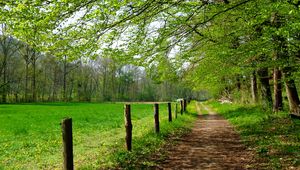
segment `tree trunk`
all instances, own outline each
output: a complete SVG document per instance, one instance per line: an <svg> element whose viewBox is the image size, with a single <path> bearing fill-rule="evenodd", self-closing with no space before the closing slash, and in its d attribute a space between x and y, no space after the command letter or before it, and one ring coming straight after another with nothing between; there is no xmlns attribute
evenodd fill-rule
<svg viewBox="0 0 300 170"><path fill-rule="evenodd" d="M2 103L6 103L7 101L7 95L8 87L7 89L8 84L7 79L8 81L8 68L7 64L9 55L9 46L4 42L5 43L1 45L3 53L3 60L2 64L3 68L3 78L2 95ZM6 37L5 40L3 41L6 41Z"/></svg>
<svg viewBox="0 0 300 170"><path fill-rule="evenodd" d="M279 68L277 67L275 67L273 72L274 90L274 100L273 111L275 112L279 112L277 111L282 110L283 103L282 102L282 89L281 76L281 72ZM285 38L282 37L277 35L273 35L272 38L275 46L273 55L273 59L275 62L279 60L280 59L285 58L285 56L287 52L287 48ZM271 17L271 21L272 27L276 28L277 29L281 27L282 23L280 17L277 12L273 12Z"/></svg>
<svg viewBox="0 0 300 170"><path fill-rule="evenodd" d="M254 70L251 77L251 91L253 103L257 103L258 101L258 95L257 82L256 73Z"/></svg>
<svg viewBox="0 0 300 170"><path fill-rule="evenodd" d="M29 68L29 64L28 60L26 60L25 75L25 102L28 102L28 80Z"/></svg>
<svg viewBox="0 0 300 170"><path fill-rule="evenodd" d="M35 51L34 50L32 57L32 64L33 70L32 85L32 101L35 102L36 102L36 60L37 60Z"/></svg>
<svg viewBox="0 0 300 170"><path fill-rule="evenodd" d="M15 102L18 103L19 102L18 93L17 92L13 95L15 95Z"/></svg>
<svg viewBox="0 0 300 170"><path fill-rule="evenodd" d="M294 80L287 80L289 81L285 81L286 91L289 103L290 113L291 113L295 114L300 115L300 111L299 104L300 104L298 95Z"/></svg>
<svg viewBox="0 0 300 170"><path fill-rule="evenodd" d="M26 45L26 52L23 57L25 61L25 89L24 91L25 95L24 93L25 98L25 102L26 102L30 101L28 99L28 88L29 76L29 72L30 56L29 58L30 54L30 50L28 45Z"/></svg>
<svg viewBox="0 0 300 170"><path fill-rule="evenodd" d="M272 97L271 90L269 82L268 68L262 68L258 70L259 79L261 83L261 93L262 101L262 105L264 109L270 109L272 106Z"/></svg>
<svg viewBox="0 0 300 170"><path fill-rule="evenodd" d="M6 103L7 101L7 56L4 52L3 67L3 80L2 95L2 103Z"/></svg>
<svg viewBox="0 0 300 170"><path fill-rule="evenodd" d="M107 80L106 74L107 75L106 67L105 65L103 76L102 92L103 100L106 101L107 99L107 92L106 94L107 90L106 88L107 84L106 86Z"/></svg>
<svg viewBox="0 0 300 170"><path fill-rule="evenodd" d="M53 77L52 92L51 97L51 101L55 101L56 99L56 88L57 84L56 86L57 72L57 67L54 67Z"/></svg>
<svg viewBox="0 0 300 170"><path fill-rule="evenodd" d="M236 78L236 86L238 91L240 92L241 90L241 86L240 75L237 75Z"/></svg>
<svg viewBox="0 0 300 170"><path fill-rule="evenodd" d="M274 89L274 100L273 111L276 112L281 111L283 109L283 105L282 92L281 73L281 71L277 68L275 68L273 73Z"/></svg>
<svg viewBox="0 0 300 170"><path fill-rule="evenodd" d="M285 78L285 84L287 96L289 103L289 107L290 113L298 115L300 115L300 106L299 108L300 103L298 94L294 79L292 79L290 74L291 74L289 70L291 69L289 68L285 68L287 69L283 70L284 80Z"/></svg>
<svg viewBox="0 0 300 170"><path fill-rule="evenodd" d="M66 92L66 84L67 70L67 63L66 56L64 56L63 67L63 71L64 69L63 74L63 100L66 101L67 101Z"/></svg>
<svg viewBox="0 0 300 170"><path fill-rule="evenodd" d="M43 85L42 92L42 98L41 96L43 103L45 100L45 95L47 92L46 87L45 87L47 83L46 84L47 80L48 74L47 73L47 69L48 68L44 67L44 82L45 84Z"/></svg>
<svg viewBox="0 0 300 170"><path fill-rule="evenodd" d="M70 87L68 91L69 91L68 101L71 101L72 99L73 89L74 85L74 81L72 78L70 81Z"/></svg>

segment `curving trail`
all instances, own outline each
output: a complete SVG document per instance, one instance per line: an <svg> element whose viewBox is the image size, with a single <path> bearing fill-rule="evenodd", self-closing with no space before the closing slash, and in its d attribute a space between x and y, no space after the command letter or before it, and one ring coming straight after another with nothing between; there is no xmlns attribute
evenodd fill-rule
<svg viewBox="0 0 300 170"><path fill-rule="evenodd" d="M199 116L191 133L177 140L177 144L166 150L167 157L156 169L206 169L219 170L238 169L236 170L245 169L255 169L251 166L255 164L253 152L248 150L242 142L240 138L228 121L213 112L204 105L197 103L197 109ZM203 106L201 108L208 110L209 114L205 115L200 115L201 112L199 104Z"/></svg>

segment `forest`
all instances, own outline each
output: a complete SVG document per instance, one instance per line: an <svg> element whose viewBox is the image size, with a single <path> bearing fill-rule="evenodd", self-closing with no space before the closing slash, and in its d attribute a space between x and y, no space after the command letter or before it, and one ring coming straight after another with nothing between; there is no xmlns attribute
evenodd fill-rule
<svg viewBox="0 0 300 170"><path fill-rule="evenodd" d="M226 146L240 140L258 156L252 159L259 163L251 163L247 169L291 169L300 167L299 134L300 101L299 97L300 79L300 0L8 0L0 2L0 124L0 134L5 137L0 142L7 143L0 147L0 151L6 151L0 158L0 170L3 167L31 169L56 168L60 166L58 128L55 124L64 116L74 116L76 134L75 145L79 145L77 155L87 155L77 157L75 161L83 169L96 169L103 165L104 169L125 168L146 168L160 165L144 159L157 157L150 154L160 152L167 142L167 151L170 138L182 139L188 142L191 138L200 142L192 144L197 146L202 143L220 147L220 141L224 153L229 153L233 149ZM136 130L134 145L138 148L132 152L124 151L123 143L122 105L118 102L142 102L134 106L133 123L141 127ZM154 107L154 115L158 116L158 103L162 106L163 132L155 136L151 131L153 126L146 122L153 121L146 100ZM177 119L178 110L184 101L189 101L188 110ZM38 157L36 166L34 160L28 161L26 155L37 156L37 150L45 155ZM172 118L172 112L177 114L173 125L167 121L167 110ZM48 136L31 141L29 137L40 135L46 129ZM12 157L20 150L26 154L15 159ZM102 142L98 143L97 135L107 136ZM235 129L241 138L235 138ZM190 134L186 140L183 134ZM17 136L20 142L12 140ZM183 142L183 146L193 146ZM233 155L237 159L243 156ZM41 120L44 115L48 120ZM104 153L108 157L100 157ZM215 151L210 155L216 156ZM231 125L235 128L227 129Z"/></svg>
<svg viewBox="0 0 300 170"><path fill-rule="evenodd" d="M175 83L175 80L167 80L161 81L156 79L152 79L154 75L147 74L144 68L120 62L115 59L107 57L99 57L92 59L85 57L80 58L69 61L66 55L61 58L57 58L49 54L37 52L27 44L18 41L12 37L3 35L0 44L3 54L1 57L1 103L44 102L67 101L87 102L98 101L163 101L175 99L181 96L192 96L191 90L183 85ZM3 26L2 30L6 30Z"/></svg>
<svg viewBox="0 0 300 170"><path fill-rule="evenodd" d="M186 97L201 93L206 96L223 97L245 103L259 103L265 108L277 111L282 109L284 101L288 101L290 112L299 114L299 99L297 89L299 85L299 58L300 54L299 41L299 0L272 0L260 1L256 0L174 1L163 0L141 1L97 1L93 0L83 1L37 1L11 1L1 2L1 95L1 102L72 101L168 100L181 96Z"/></svg>

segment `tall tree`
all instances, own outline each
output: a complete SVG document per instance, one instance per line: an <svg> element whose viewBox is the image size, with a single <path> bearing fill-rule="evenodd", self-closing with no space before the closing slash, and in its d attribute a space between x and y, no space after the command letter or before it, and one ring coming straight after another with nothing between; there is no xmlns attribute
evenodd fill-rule
<svg viewBox="0 0 300 170"><path fill-rule="evenodd" d="M4 24L2 24L0 30L1 30L0 37L0 48L1 64L0 71L2 79L2 84L1 82L0 87L2 95L2 102L5 103L7 102L7 95L10 83L9 80L8 75L9 77L8 68L8 63L11 57L17 52L18 48L18 41L9 35L7 35L6 29L6 25Z"/></svg>

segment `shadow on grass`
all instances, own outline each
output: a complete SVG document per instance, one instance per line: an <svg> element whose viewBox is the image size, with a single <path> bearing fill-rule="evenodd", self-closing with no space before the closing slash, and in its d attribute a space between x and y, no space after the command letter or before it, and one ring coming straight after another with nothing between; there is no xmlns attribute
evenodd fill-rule
<svg viewBox="0 0 300 170"><path fill-rule="evenodd" d="M232 104L232 105L227 104L223 105L216 103L210 104L223 116L231 122L237 129L248 146L255 149L258 154L260 159L265 160L262 162L268 162L268 167L273 168L285 169L290 168L300 168L300 120L291 118L288 113L284 112L274 113L269 113L264 111L258 106L240 106Z"/></svg>

